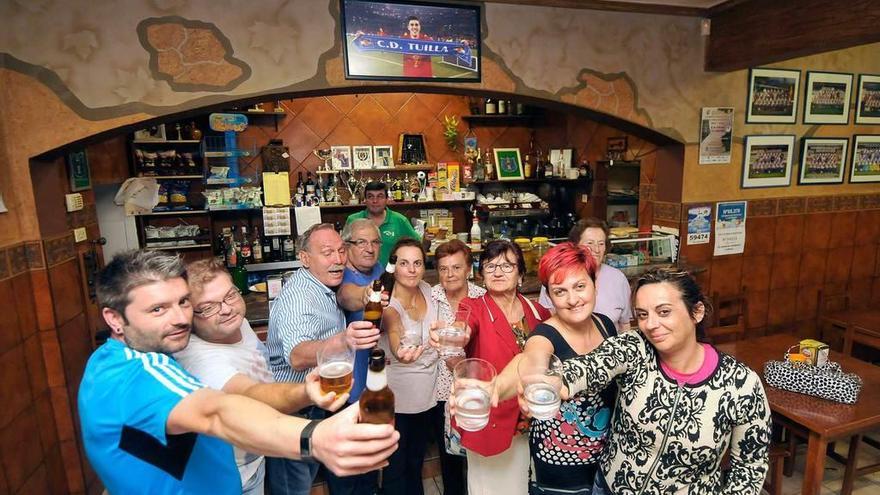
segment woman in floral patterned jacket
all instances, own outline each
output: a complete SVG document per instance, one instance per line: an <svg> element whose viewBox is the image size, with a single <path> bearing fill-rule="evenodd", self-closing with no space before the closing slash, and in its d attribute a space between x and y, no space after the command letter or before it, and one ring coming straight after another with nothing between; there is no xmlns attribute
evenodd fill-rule
<svg viewBox="0 0 880 495"><path fill-rule="evenodd" d="M697 340L709 305L695 281L688 273L657 269L647 272L636 282L634 311L640 330L604 340L592 353L564 361L565 379L570 393L598 392L614 381L618 385L619 393L609 441L594 482L593 495L728 494L744 495L759 494L767 471L770 436L770 409L758 374L734 359ZM730 469L721 471L722 459L728 450L730 454Z"/></svg>

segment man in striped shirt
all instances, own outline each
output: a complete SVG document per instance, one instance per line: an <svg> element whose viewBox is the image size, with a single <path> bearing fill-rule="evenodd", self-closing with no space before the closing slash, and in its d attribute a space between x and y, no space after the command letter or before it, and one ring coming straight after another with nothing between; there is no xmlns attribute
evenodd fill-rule
<svg viewBox="0 0 880 495"><path fill-rule="evenodd" d="M184 348L189 341L192 310L181 258L156 251L132 251L118 254L98 276L97 294L103 317L111 331L111 338L90 357L80 386L78 401L84 448L88 458L110 493L140 494L201 493L221 494L241 492L241 484L230 443L253 453L294 458L315 457L335 472L346 475L370 471L384 466L399 437L390 425L357 424L357 407L352 407L320 424L281 414L263 403L241 396L207 389L169 355Z"/></svg>
<svg viewBox="0 0 880 495"><path fill-rule="evenodd" d="M324 341L341 333L350 346L355 349L373 348L379 338L379 331L368 322L357 320L346 325L344 311L337 305L336 290L342 281L347 258L347 251L343 240L332 224L324 223L311 226L297 240L298 257L303 267L294 274L285 285L279 297L273 304L270 312L267 344L269 352L269 365L277 382L303 382L306 376L317 364L317 353ZM319 467L317 463L267 458L267 481L272 493L292 495L307 495ZM324 410L309 408L300 413L312 418L324 417Z"/></svg>

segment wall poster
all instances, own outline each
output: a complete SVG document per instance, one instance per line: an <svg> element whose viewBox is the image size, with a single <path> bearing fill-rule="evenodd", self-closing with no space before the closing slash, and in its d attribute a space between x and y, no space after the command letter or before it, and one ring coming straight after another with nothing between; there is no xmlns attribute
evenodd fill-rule
<svg viewBox="0 0 880 495"><path fill-rule="evenodd" d="M687 245L709 244L711 235L711 221L712 205L703 205L688 208L688 220Z"/></svg>
<svg viewBox="0 0 880 495"><path fill-rule="evenodd" d="M699 164L729 164L731 159L731 147L734 109L730 107L702 107L700 134L700 147Z"/></svg>
<svg viewBox="0 0 880 495"><path fill-rule="evenodd" d="M735 202L720 202L716 205L715 228L715 235L714 256L718 256L743 253L744 249L747 212L747 201L737 201Z"/></svg>

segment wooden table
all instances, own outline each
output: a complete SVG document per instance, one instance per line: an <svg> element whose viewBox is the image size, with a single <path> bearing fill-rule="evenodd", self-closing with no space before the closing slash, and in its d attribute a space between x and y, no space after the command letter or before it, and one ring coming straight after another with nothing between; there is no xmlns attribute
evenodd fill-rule
<svg viewBox="0 0 880 495"><path fill-rule="evenodd" d="M822 486L827 445L831 442L847 439L855 435L880 427L880 367L832 351L830 355L831 360L839 362L845 372L854 372L863 379L863 388L856 404L848 405L774 388L764 384L769 403L775 418L786 424L800 428L808 440L807 458L801 493L805 495L819 494ZM764 363L770 360L781 360L788 347L798 342L800 338L794 335L778 334L717 345L717 349L740 360L763 377Z"/></svg>
<svg viewBox="0 0 880 495"><path fill-rule="evenodd" d="M863 343L876 348L880 348L880 309L853 309L830 312L820 315L820 328L829 325L842 328L844 337L843 352L849 356L852 352L853 342Z"/></svg>

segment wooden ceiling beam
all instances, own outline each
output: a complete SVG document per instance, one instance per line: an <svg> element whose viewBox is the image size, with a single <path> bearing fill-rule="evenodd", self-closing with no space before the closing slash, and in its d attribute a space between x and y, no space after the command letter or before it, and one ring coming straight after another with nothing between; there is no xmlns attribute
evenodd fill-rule
<svg viewBox="0 0 880 495"><path fill-rule="evenodd" d="M711 30L706 49L705 70L725 72L763 65L808 55L851 47L880 41L880 3L876 0L840 0L832 2L825 0L747 0L730 4L725 4L714 10L710 9Z"/></svg>
<svg viewBox="0 0 880 495"><path fill-rule="evenodd" d="M656 14L661 15L670 15L703 17L707 15L708 9L670 5L638 3L608 0L484 0L484 3L495 3L549 7L598 10L621 12Z"/></svg>

